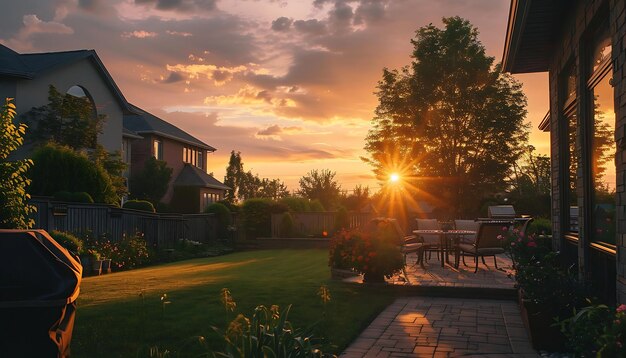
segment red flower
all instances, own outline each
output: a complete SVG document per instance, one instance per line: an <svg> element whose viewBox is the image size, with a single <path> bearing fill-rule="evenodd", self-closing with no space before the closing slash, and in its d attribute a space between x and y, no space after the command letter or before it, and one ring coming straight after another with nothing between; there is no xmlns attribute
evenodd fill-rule
<svg viewBox="0 0 626 358"><path fill-rule="evenodd" d="M537 244L535 242L531 241L527 243L527 246L530 247L537 247Z"/></svg>

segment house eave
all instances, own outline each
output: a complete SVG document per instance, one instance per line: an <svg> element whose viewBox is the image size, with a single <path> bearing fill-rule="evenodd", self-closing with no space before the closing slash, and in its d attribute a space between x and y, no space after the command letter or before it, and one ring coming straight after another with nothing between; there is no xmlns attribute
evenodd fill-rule
<svg viewBox="0 0 626 358"><path fill-rule="evenodd" d="M196 142L191 141L183 139L182 138L165 133L158 131L147 130L145 131L136 131L137 134L153 134L162 137L170 139L183 143L187 144L204 149L211 152L215 152L217 150L216 149L210 146Z"/></svg>

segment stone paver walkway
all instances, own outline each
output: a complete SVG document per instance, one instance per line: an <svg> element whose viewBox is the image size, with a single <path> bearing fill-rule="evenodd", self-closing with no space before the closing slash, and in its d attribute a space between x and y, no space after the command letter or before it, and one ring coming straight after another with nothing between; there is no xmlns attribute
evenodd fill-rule
<svg viewBox="0 0 626 358"><path fill-rule="evenodd" d="M516 303L512 301L423 297L399 298L377 317L346 350L341 356L345 358L370 357L539 357L532 348L522 322L519 309Z"/></svg>

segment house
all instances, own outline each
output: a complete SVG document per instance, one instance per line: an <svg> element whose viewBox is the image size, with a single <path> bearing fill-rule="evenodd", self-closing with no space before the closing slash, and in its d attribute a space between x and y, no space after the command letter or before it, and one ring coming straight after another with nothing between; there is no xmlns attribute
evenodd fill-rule
<svg viewBox="0 0 626 358"><path fill-rule="evenodd" d="M102 132L98 137L98 142L109 152L120 151L128 167L125 175L128 180L132 174L144 167L146 159L152 156L165 161L169 167L173 168L173 175L167 192L162 201L168 204L175 203L174 208L184 212L201 212L208 203L223 199L227 187L211 176L207 174L207 158L215 149L175 126L129 103L94 50L86 50L25 54L20 54L0 44L0 98L13 98L20 116L33 108L48 104L48 86L52 85L62 93L68 93L78 96L84 96L92 103L97 115L105 115L106 119Z"/></svg>
<svg viewBox="0 0 626 358"><path fill-rule="evenodd" d="M626 303L626 205L625 179L626 159L626 99L625 64L626 15L625 0L512 0L503 58L503 69L511 73L548 72L549 78L550 108L539 128L550 132L552 174L551 178L552 202L553 247L562 252L566 261L578 269L580 275L591 279L595 292L609 303Z"/></svg>
<svg viewBox="0 0 626 358"><path fill-rule="evenodd" d="M131 173L142 170L147 159L151 157L165 161L173 171L168 190L161 201L170 204L173 210L177 212L200 212L211 203L224 199L225 192L229 188L211 176L207 174L207 159L209 154L215 151L213 147L201 141L177 127L135 106L130 104L132 114L124 115L124 128L140 136L142 138L129 141L132 166Z"/></svg>

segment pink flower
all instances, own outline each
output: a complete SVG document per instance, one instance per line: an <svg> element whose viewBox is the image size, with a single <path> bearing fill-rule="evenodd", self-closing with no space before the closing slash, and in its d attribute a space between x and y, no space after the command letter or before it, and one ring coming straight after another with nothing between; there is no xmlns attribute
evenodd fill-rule
<svg viewBox="0 0 626 358"><path fill-rule="evenodd" d="M531 241L527 243L527 246L530 247L537 247L537 244L535 242Z"/></svg>
<svg viewBox="0 0 626 358"><path fill-rule="evenodd" d="M502 240L505 238L501 235L498 235L497 238L498 240Z"/></svg>
<svg viewBox="0 0 626 358"><path fill-rule="evenodd" d="M507 226L503 226L502 229L502 231L508 231L508 227Z"/></svg>
<svg viewBox="0 0 626 358"><path fill-rule="evenodd" d="M625 312L626 310L626 304L621 304L621 305L617 307L616 311L619 313L621 312Z"/></svg>
<svg viewBox="0 0 626 358"><path fill-rule="evenodd" d="M511 246L515 246L515 242L511 242Z"/></svg>

